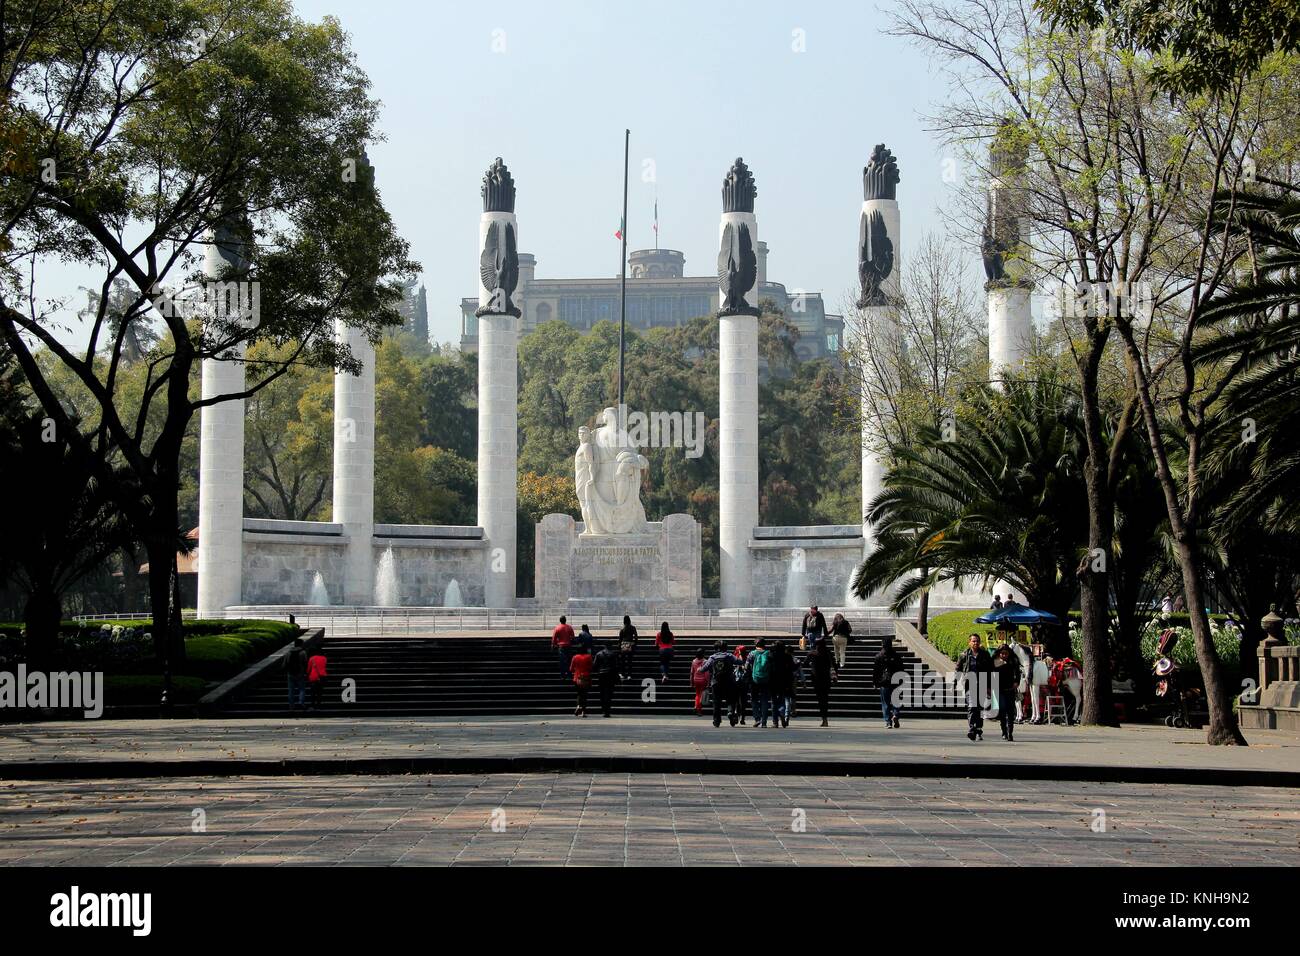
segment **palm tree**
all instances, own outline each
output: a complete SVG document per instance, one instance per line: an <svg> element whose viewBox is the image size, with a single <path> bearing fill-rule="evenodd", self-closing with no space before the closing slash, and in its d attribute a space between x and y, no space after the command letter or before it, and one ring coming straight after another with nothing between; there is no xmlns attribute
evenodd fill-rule
<svg viewBox="0 0 1300 956"><path fill-rule="evenodd" d="M877 529L877 546L858 569L852 585L859 598L885 592L896 614L924 590L944 581L1006 581L1016 586L1030 604L1065 617L1076 595L1080 543L1087 540L1081 416L1077 399L1050 376L1041 379L1008 382L1002 394L985 384L967 387L952 431L923 425L914 444L890 449L893 465L886 477L884 490L869 506L868 519Z"/></svg>
<svg viewBox="0 0 1300 956"><path fill-rule="evenodd" d="M1222 509L1223 528L1241 530L1268 514L1273 523L1294 529L1300 526L1300 499L1292 492L1300 481L1300 431L1293 425L1300 410L1300 230L1300 188L1272 180L1260 180L1279 188L1276 192L1255 191L1217 197L1220 224L1246 240L1253 256L1249 280L1214 297L1205 314L1214 333L1198 350L1198 362L1228 364L1236 374L1226 378L1217 417L1219 425L1212 463L1225 474L1248 462L1249 480L1241 481Z"/></svg>

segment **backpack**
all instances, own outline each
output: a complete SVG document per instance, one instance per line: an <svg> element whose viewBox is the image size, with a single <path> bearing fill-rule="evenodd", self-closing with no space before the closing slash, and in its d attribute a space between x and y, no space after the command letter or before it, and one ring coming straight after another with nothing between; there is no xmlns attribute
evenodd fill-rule
<svg viewBox="0 0 1300 956"><path fill-rule="evenodd" d="M711 669L714 684L717 686L725 686L733 680L734 676L734 664L733 659L729 656L723 656L715 660Z"/></svg>
<svg viewBox="0 0 1300 956"><path fill-rule="evenodd" d="M767 684L770 677L770 654L766 649L753 651L750 656L751 666L751 676L753 681L758 684Z"/></svg>

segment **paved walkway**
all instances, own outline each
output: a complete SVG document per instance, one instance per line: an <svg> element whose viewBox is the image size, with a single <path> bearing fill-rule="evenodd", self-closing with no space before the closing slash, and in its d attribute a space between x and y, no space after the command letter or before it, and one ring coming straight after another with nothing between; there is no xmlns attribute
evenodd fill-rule
<svg viewBox="0 0 1300 956"><path fill-rule="evenodd" d="M929 865L1300 865L1300 796L1296 792L1240 787L1033 783L891 778L629 774L503 774L454 776L247 778L0 783L0 865L342 864L353 865L735 865L796 864Z"/></svg>
<svg viewBox="0 0 1300 956"><path fill-rule="evenodd" d="M1203 732L1144 726L1109 729L1021 725L1014 743L1000 741L996 727L987 727L984 743L969 743L960 720L915 719L889 731L872 721L844 720L824 729L805 717L786 729L714 728L708 720L689 717L633 717L597 718L406 718L140 721L106 720L0 725L0 776L8 778L215 775L250 773L426 772L568 770L667 771L741 773L852 773L861 775L972 776L1300 786L1300 735L1286 731L1253 731L1248 748L1206 746Z"/></svg>

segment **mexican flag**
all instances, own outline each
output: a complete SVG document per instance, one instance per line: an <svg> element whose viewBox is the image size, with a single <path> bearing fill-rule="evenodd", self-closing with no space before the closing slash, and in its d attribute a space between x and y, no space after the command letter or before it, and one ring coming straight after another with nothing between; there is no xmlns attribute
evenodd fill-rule
<svg viewBox="0 0 1300 956"><path fill-rule="evenodd" d="M614 234L614 237L619 240L623 240L625 225L625 221L621 216L620 221L620 225Z"/></svg>

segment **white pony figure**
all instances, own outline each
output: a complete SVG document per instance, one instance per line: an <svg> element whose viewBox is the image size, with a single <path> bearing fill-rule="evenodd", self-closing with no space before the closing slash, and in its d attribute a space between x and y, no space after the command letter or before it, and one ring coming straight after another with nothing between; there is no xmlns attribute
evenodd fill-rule
<svg viewBox="0 0 1300 956"><path fill-rule="evenodd" d="M1036 723L1041 719L1042 709L1042 699L1050 679L1050 668L1044 660L1040 659L1033 662L1030 694L1032 709L1032 720Z"/></svg>
<svg viewBox="0 0 1300 956"><path fill-rule="evenodd" d="M1082 677L1080 669L1077 664L1073 664L1066 672L1064 683L1071 695L1073 702L1073 710L1069 718L1069 723L1078 723L1080 718Z"/></svg>
<svg viewBox="0 0 1300 956"><path fill-rule="evenodd" d="M1023 722L1025 718L1025 696L1029 692L1032 675L1032 656L1027 648L1018 642L1013 641L1010 646L1020 665L1020 678L1017 688L1016 704L1017 722ZM1038 706L1036 696L1033 703L1033 716L1037 717Z"/></svg>

